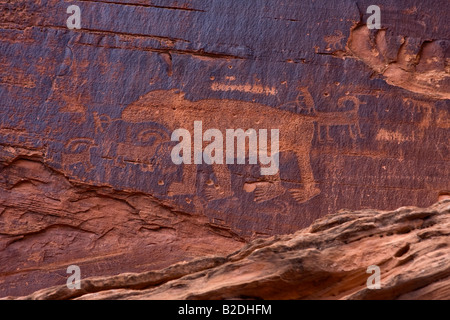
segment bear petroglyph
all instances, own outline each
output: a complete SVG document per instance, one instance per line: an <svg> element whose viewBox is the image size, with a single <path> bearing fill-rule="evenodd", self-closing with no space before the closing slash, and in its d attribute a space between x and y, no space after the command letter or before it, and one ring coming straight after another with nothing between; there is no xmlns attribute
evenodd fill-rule
<svg viewBox="0 0 450 320"><path fill-rule="evenodd" d="M183 93L175 90L165 91L152 91L127 107L122 113L122 120L130 123L155 122L160 123L172 131L183 127L193 133L193 122L202 120L204 128L217 128L221 129L230 128L280 130L280 145L279 152L293 152L296 156L298 166L300 170L301 188L289 190L294 199L300 203L306 202L321 193L315 180L311 163L310 156L315 130L315 123L328 128L334 125L356 127L356 134L362 136L358 123L358 114L359 106L363 103L354 97L342 97L337 105L342 106L345 101L351 101L354 105L353 110L340 112L316 112L313 100L306 87L300 89L308 114L302 115L288 111L280 110L267 106L255 103L230 100L203 100L192 102L186 99ZM231 174L226 164L212 164L213 170L217 180L217 184L206 186L205 192L209 200L229 198L233 195L231 184ZM261 202L271 200L285 193L285 189L281 183L280 172L275 175L253 183L254 188L255 202ZM183 164L183 181L172 183L169 188L169 195L191 195L196 193L197 168L195 164ZM350 135L356 138L350 127ZM299 100L292 103L298 104Z"/></svg>
<svg viewBox="0 0 450 320"><path fill-rule="evenodd" d="M297 201L304 202L321 193L316 185L310 160L310 154L314 131L314 117L297 115L287 111L280 111L270 107L254 103L231 100L203 100L192 102L184 98L184 94L171 89L171 91L152 91L125 109L122 114L122 120L132 123L138 123L148 121L154 121L162 124L172 131L181 128L185 128L191 132L194 130L193 125L195 121L202 121L204 128L216 128L223 129L228 128L257 129L280 129L280 153L289 151L295 153L301 174L302 189L291 189L290 192ZM217 185L206 188L206 193L209 200L227 198L233 195L231 188L231 175L227 165L212 164L213 170L217 180ZM181 182L175 182L168 188L171 195L195 194L197 169L195 164L184 164L183 169L183 178ZM284 193L285 189L281 184L281 179L279 173L269 181L256 182L255 201L260 202L272 199Z"/></svg>

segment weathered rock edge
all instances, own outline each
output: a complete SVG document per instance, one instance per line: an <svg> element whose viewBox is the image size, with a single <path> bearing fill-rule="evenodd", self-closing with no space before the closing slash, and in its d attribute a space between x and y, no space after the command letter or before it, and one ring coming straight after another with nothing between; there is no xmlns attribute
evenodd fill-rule
<svg viewBox="0 0 450 320"><path fill-rule="evenodd" d="M208 257L185 263L179 263L162 270L136 274L130 273L107 277L101 277L81 280L81 290L70 290L64 285L38 291L28 296L8 299L180 299L371 299L450 299L450 200L443 200L428 208L404 207L391 211L362 210L358 211L341 211L318 220L308 228L291 235L280 236L252 241L242 249L226 257ZM381 267L381 290L370 290L365 283L370 275L366 271L371 264Z"/></svg>

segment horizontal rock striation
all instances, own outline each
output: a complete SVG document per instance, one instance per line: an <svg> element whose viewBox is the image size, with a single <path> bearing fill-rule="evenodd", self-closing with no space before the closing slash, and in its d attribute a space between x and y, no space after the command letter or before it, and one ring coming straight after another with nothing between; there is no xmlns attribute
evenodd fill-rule
<svg viewBox="0 0 450 320"><path fill-rule="evenodd" d="M130 273L109 277L100 277L82 280L80 290L70 290L64 285L41 290L21 299L223 299L450 299L450 200L444 200L428 208L403 207L393 211L364 210L360 211L341 211L318 220L308 228L293 234L252 241L243 248L227 256L203 258L189 262L176 264L165 269L141 273ZM368 266L378 266L381 271L381 288L376 290L367 288L367 281L370 276L367 272Z"/></svg>

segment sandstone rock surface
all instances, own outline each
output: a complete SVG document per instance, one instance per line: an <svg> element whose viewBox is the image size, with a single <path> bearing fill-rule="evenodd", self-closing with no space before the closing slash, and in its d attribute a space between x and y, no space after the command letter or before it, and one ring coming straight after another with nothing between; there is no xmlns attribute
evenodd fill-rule
<svg viewBox="0 0 450 320"><path fill-rule="evenodd" d="M180 262L212 255L225 257L255 239L294 233L326 215L342 210L392 210L404 206L427 207L449 195L450 178L450 27L447 14L448 0L378 0L381 11L381 30L367 30L368 9L373 0L79 0L0 0L0 297L29 295L37 290L65 283L68 265L80 265L84 278L116 276L126 272L155 272ZM204 129L280 129L280 171L275 176L262 176L260 164L206 165L175 165L171 159L171 133L180 127L191 130L195 120L203 121ZM68 5L81 7L81 29L67 29ZM192 272L182 269L175 278Z"/></svg>
<svg viewBox="0 0 450 320"><path fill-rule="evenodd" d="M444 200L428 208L403 207L393 211L379 211L371 210L339 212L318 220L309 227L294 234L252 241L240 250L227 256L210 257L184 263L180 263L159 271L103 277L82 280L80 290L71 290L63 285L39 291L20 299L251 299L450 299L450 200ZM381 267L381 288L377 290L368 289L366 283L369 276L366 272L369 266Z"/></svg>

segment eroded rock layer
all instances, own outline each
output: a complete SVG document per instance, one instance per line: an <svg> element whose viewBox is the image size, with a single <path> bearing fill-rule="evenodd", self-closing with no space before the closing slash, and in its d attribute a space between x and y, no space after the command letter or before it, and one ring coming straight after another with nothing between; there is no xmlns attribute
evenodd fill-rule
<svg viewBox="0 0 450 320"><path fill-rule="evenodd" d="M84 276L115 274L125 271L139 271L164 268L176 262L200 257L214 253L227 254L242 246L245 241L227 228L209 221L203 214L186 214L169 204L142 193L113 190L109 187L98 187L68 182L66 177L44 165L37 156L26 159L16 159L2 168L3 175L0 180L0 275L0 296L15 295L26 292L30 293L45 286L58 284L67 277L67 266L76 265L80 267Z"/></svg>
<svg viewBox="0 0 450 320"><path fill-rule="evenodd" d="M123 274L116 276L82 280L80 290L70 290L64 285L39 291L22 299L441 299L450 300L450 200L444 200L428 208L403 207L393 211L343 211L318 220L309 227L294 234L253 241L240 250L230 255L221 257L211 257L175 265L163 270L136 274ZM367 272L369 266L378 266L381 271L380 289L367 288L367 281L371 274Z"/></svg>

